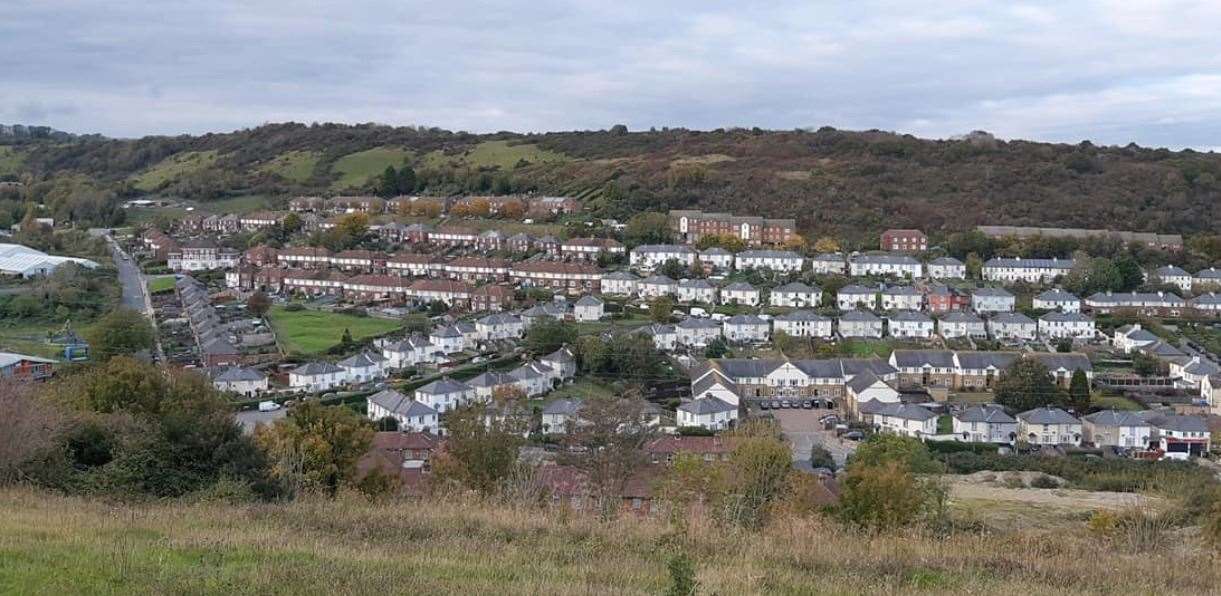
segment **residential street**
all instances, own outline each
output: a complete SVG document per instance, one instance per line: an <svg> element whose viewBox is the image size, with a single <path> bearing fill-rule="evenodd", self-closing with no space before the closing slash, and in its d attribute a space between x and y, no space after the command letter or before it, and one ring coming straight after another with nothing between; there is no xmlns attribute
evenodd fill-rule
<svg viewBox="0 0 1221 596"><path fill-rule="evenodd" d="M791 446L794 461L808 464L812 447L817 444L827 449L832 455L838 466L843 466L848 456L855 448L855 443L837 438L833 431L824 431L818 419L835 410L819 409L787 409L783 410L772 410L771 413L779 423Z"/></svg>

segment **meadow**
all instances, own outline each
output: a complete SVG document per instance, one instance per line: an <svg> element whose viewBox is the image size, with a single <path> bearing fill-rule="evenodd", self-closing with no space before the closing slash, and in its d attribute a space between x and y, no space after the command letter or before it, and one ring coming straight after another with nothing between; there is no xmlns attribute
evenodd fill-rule
<svg viewBox="0 0 1221 596"><path fill-rule="evenodd" d="M268 312L268 317L275 331L281 347L286 353L319 354L340 343L344 330L349 330L353 339L357 340L386 333L402 327L399 321L306 309L294 311L288 310L283 306L275 306Z"/></svg>
<svg viewBox="0 0 1221 596"><path fill-rule="evenodd" d="M331 165L331 170L340 176L332 183L332 189L339 190L358 189L366 184L373 178L382 174L387 166L400 167L412 156L411 152L400 148L392 147L378 147L342 156Z"/></svg>
<svg viewBox="0 0 1221 596"><path fill-rule="evenodd" d="M189 152L178 153L165 159L133 177L133 184L135 188L145 191L151 191L155 190L165 183L179 178L185 174L202 170L212 165L218 159L218 152L214 150L209 151Z"/></svg>

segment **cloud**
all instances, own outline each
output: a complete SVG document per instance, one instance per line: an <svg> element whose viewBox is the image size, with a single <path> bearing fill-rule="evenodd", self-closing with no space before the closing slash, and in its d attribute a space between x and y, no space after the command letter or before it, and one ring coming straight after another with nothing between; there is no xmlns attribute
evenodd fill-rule
<svg viewBox="0 0 1221 596"><path fill-rule="evenodd" d="M135 0L10 0L0 24L0 121L39 121L59 128L124 136L227 130L281 120L425 124L473 131L590 129L623 122L634 128L670 126L709 128L724 126L877 128L942 137L982 128L1004 136L1060 141L1207 147L1216 145L1221 97L1215 77L1221 72L1221 3L1201 1L994 2L937 0L909 4L867 0L847 4L784 0L757 5L723 0L609 3L591 0L481 1L360 0L342 4L287 1L183 0L156 6Z"/></svg>

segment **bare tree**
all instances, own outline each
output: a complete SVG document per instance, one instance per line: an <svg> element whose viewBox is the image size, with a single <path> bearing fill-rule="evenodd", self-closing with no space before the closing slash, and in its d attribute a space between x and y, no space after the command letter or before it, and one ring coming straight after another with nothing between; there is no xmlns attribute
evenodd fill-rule
<svg viewBox="0 0 1221 596"><path fill-rule="evenodd" d="M0 385L0 485L22 480L24 466L35 458L53 448L66 428L65 415L54 403L38 398L29 386L8 382Z"/></svg>
<svg viewBox="0 0 1221 596"><path fill-rule="evenodd" d="M648 460L643 447L657 435L655 429L649 425L645 402L637 393L621 397L597 397L585 399L575 420L570 420L565 437L566 450L561 462L575 467L583 472L587 479L595 505L603 515L609 516L614 513L628 481Z"/></svg>

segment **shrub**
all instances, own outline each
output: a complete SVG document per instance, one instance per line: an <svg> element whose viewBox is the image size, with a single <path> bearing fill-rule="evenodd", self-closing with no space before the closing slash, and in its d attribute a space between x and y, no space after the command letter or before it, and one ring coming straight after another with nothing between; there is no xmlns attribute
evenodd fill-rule
<svg viewBox="0 0 1221 596"><path fill-rule="evenodd" d="M670 584L666 592L666 596L690 596L696 593L698 585L695 578L695 567L693 562L687 555L680 553L671 557L667 565L670 576Z"/></svg>
<svg viewBox="0 0 1221 596"><path fill-rule="evenodd" d="M929 497L928 493L912 474L897 461L892 461L881 464L865 466L853 465L844 480L838 512L843 520L855 526L874 531L886 531L909 525L915 521L926 507Z"/></svg>
<svg viewBox="0 0 1221 596"><path fill-rule="evenodd" d="M820 446L816 445L812 447L810 463L813 468L826 468L832 470L836 470L837 466L831 453L826 449Z"/></svg>
<svg viewBox="0 0 1221 596"><path fill-rule="evenodd" d="M1033 479L1030 483L1030 488L1045 489L1054 489L1060 487L1060 483L1054 478L1045 474L1041 474Z"/></svg>

